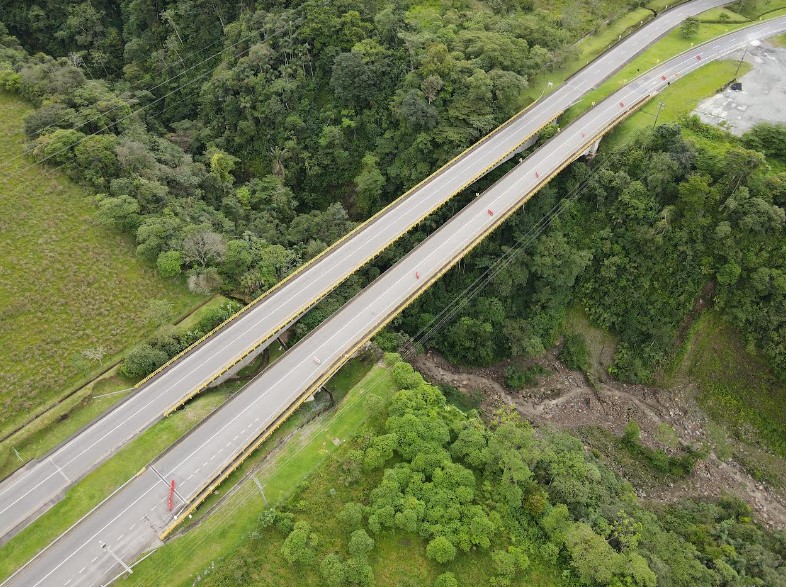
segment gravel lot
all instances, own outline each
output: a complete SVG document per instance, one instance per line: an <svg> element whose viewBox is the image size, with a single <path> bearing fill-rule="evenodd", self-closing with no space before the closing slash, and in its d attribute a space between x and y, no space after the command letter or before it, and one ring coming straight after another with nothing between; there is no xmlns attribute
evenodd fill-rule
<svg viewBox="0 0 786 587"><path fill-rule="evenodd" d="M744 54L744 60L752 65L753 69L739 79L743 86L742 92L729 89L701 102L694 111L704 122L720 126L737 135L741 135L757 123L764 121L786 124L786 48L778 48L766 43L762 43L757 46L750 46ZM729 57L738 60L743 56L743 50Z"/></svg>

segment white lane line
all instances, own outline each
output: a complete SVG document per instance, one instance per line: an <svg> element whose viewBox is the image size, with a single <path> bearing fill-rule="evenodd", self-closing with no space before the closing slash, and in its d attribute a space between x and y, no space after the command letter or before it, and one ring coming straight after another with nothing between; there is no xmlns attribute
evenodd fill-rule
<svg viewBox="0 0 786 587"><path fill-rule="evenodd" d="M98 558L98 556L96 556L91 560L91 564L95 562Z"/></svg>
<svg viewBox="0 0 786 587"><path fill-rule="evenodd" d="M122 534L115 540L120 541L124 536L124 534Z"/></svg>
<svg viewBox="0 0 786 587"><path fill-rule="evenodd" d="M70 485L71 481L69 478L58 465L54 462L52 458L47 459L51 462L51 464L55 466L57 470L66 480Z"/></svg>
<svg viewBox="0 0 786 587"><path fill-rule="evenodd" d="M79 572L79 574L85 573L84 572L86 569L86 567L82 567L82 568Z"/></svg>
<svg viewBox="0 0 786 587"><path fill-rule="evenodd" d="M138 524L134 523L131 527L130 525L129 531L133 531L133 530L136 526Z"/></svg>

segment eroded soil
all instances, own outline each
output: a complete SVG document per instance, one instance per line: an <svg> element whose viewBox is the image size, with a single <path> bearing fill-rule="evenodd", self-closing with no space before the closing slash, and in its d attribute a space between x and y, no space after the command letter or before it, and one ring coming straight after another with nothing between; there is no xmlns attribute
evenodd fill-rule
<svg viewBox="0 0 786 587"><path fill-rule="evenodd" d="M667 502L689 497L736 495L752 507L761 523L771 528L786 529L786 496L782 490L756 481L732 458L724 461L716 456L708 430L711 425L696 403L694 391L689 384L679 384L667 390L649 386L624 384L604 378L591 384L582 373L569 370L550 352L537 361L551 373L542 377L535 386L519 391L510 390L504 386L504 363L489 369L460 369L450 364L438 353L430 352L413 358L411 362L432 383L450 385L466 393L478 390L483 392L482 410L488 414L504 404L513 406L535 426L549 425L578 432L593 427L599 427L619 436L628 422L634 420L641 426L641 442L670 452L674 448L663 444L662 431L666 423L672 428L680 443L698 448L708 447L709 455L697 463L692 474L684 478L670 478L666 481L639 477L632 479L613 458L605 461L632 482L642 501Z"/></svg>

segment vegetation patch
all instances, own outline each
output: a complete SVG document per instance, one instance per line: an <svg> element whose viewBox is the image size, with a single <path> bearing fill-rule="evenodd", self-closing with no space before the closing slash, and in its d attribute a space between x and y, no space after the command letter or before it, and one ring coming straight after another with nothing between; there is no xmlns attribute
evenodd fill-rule
<svg viewBox="0 0 786 587"><path fill-rule="evenodd" d="M786 458L786 405L783 400L786 390L783 382L775 378L761 358L757 357L728 323L715 313L707 313L699 320L694 331L689 353L686 358L687 373L698 382L700 391L699 400L707 413L733 435L744 442L762 446Z"/></svg>
<svg viewBox="0 0 786 587"><path fill-rule="evenodd" d="M752 578L774 585L786 578L778 563L783 547L779 539L754 524L748 507L734 499L680 502L652 510L640 506L629 485L611 472L569 435L547 431L536 432L512 413L500 412L487 423L448 404L441 393L395 356L386 357L398 391L368 421L368 425L325 460L283 500L266 509L256 493L229 511L245 515L222 518L220 526L202 527L164 547L169 557L157 559L158 552L138 565L126 584L200 584L214 586L250 585L407 586L507 585L653 587L666 579L676 585L721 585L724 576ZM734 548L740 535L756 549ZM729 529L729 534L712 531L719 525Z"/></svg>
<svg viewBox="0 0 786 587"><path fill-rule="evenodd" d="M34 165L24 154L23 118L33 107L5 93L0 93L0 156L4 178L0 184L0 210L3 254L0 260L0 304L3 327L0 331L0 371L4 374L2 395L3 415L0 433L6 433L83 381L110 364L122 349L152 329L146 314L150 300L164 300L172 306L173 316L181 315L204 298L188 292L181 282L166 282L149 266L135 259L132 243L115 230L98 225L95 220L96 207L86 191L76 186L57 171Z"/></svg>
<svg viewBox="0 0 786 587"><path fill-rule="evenodd" d="M121 364L112 368L98 379L87 384L65 400L0 443L0 477L4 477L29 461L40 457L99 416L107 411L133 391L137 379L125 376L121 371ZM151 320L152 325L166 324L159 327L159 335L172 332L186 332L194 329L199 322L214 314L215 310L226 305L229 300L219 294L177 324L174 330L168 323L172 320L170 303L161 304L159 299L154 305L157 310Z"/></svg>
<svg viewBox="0 0 786 587"><path fill-rule="evenodd" d="M277 506L291 499L297 501L306 487L304 483L335 451L344 451L353 437L362 433L368 419L380 418L383 405L396 389L390 370L380 367L371 368L360 380L355 379L364 369L355 362L349 362L346 370L339 371L337 393L349 383L355 382L336 409L289 437L284 445L254 475L263 486L269 504ZM265 510L265 503L255 483L249 477L236 491L196 528L168 543L152 556L135 567L135 574L123 580L130 585L166 584L185 585L214 568L210 561L219 561L250 545L248 537L253 536L253 549L270 547L260 534L255 534L257 519ZM339 491L353 491L338 480L363 470L343 462L326 472L321 499L333 502ZM267 568L270 582L302 581L303 572L294 572L271 559ZM312 511L319 524L336 524L336 515L325 515L332 510L325 504L325 509ZM269 439L258 451L268 452ZM305 580L313 580L319 576L311 572ZM251 462L243 475L255 466Z"/></svg>

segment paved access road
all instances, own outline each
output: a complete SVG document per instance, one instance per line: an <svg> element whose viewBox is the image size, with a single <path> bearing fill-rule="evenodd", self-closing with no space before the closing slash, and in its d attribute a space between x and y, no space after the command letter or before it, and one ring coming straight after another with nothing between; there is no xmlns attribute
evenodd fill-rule
<svg viewBox="0 0 786 587"><path fill-rule="evenodd" d="M492 134L381 213L243 314L142 387L132 396L38 462L33 463L0 483L0 539L24 527L59 499L69 486L87 474L126 443L160 419L165 412L205 386L252 349L269 344L281 332L351 274L457 193L493 168L585 93L686 17L729 2L729 0L695 0L666 12L586 67L536 105L513 119L503 128Z"/></svg>
<svg viewBox="0 0 786 587"><path fill-rule="evenodd" d="M755 38L761 38L786 31L786 17L781 17L724 37L667 62L633 82L581 117L506 175L284 355L266 371L124 487L44 551L6 584L33 587L41 585L94 585L116 576L123 568L102 545L107 543L113 554L128 563L158 543L158 534L235 458L295 402L307 395L360 345L516 209L529 199L548 179L585 151L588 143L604 133L637 102L660 91L667 82L731 52ZM167 503L170 480L176 481L175 512L169 512Z"/></svg>

